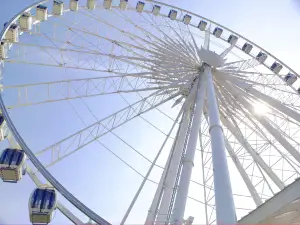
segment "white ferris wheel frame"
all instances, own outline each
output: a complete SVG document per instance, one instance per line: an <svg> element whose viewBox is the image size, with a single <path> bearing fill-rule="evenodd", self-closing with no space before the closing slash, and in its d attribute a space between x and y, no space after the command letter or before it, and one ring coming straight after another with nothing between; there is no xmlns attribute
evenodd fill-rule
<svg viewBox="0 0 300 225"><path fill-rule="evenodd" d="M105 225L109 223L95 213L79 201L60 184L46 169L39 161L24 141L18 131L15 127L7 111L7 109L4 103L1 94L0 96L0 108L6 121L8 126L14 137L18 143L25 152L27 156L33 164L41 173L50 184L59 192L71 203L80 210L91 219L97 223ZM204 17L198 15L186 10L167 4L156 1L146 0L146 2L154 3L163 6L178 10L184 13L203 19L207 21L211 24L219 27L235 35L239 38L252 45L258 49L266 54L273 59L278 62L294 74L299 78L300 76L293 70L284 63L263 48L252 42L243 36L215 22ZM15 23L22 14L29 11L38 5L42 4L50 0L42 0L31 5L27 7L23 10L16 14L6 25L2 30L0 34L0 40L3 39L5 34L11 25ZM66 208L62 204L58 203L57 208L75 224L84 224ZM30 168L27 168L27 171L31 178L35 183L36 185L40 185L41 181L33 174ZM270 65L264 63L260 63L268 69L270 69ZM235 48L242 50L242 46L234 45ZM224 37L220 37L220 39L226 42L228 41ZM254 60L256 56L252 54L249 54ZM292 86L290 86L296 93L298 91ZM126 10L137 10L134 8L129 8ZM189 26L197 27L197 25L189 24ZM167 17L167 15L160 14L159 16L163 16ZM284 77L279 76L283 80ZM145 11L145 13L151 13L146 11ZM52 15L48 15L49 18ZM64 9L66 11L70 11L65 9ZM177 19L179 22L181 20Z"/></svg>

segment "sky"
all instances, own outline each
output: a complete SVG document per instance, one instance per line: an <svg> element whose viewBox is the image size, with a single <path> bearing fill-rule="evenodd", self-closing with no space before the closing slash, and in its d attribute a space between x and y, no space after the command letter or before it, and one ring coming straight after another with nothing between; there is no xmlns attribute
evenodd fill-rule
<svg viewBox="0 0 300 225"><path fill-rule="evenodd" d="M257 0L248 1L244 0L188 0L184 1L176 0L162 1L174 5L201 15L221 24L237 32L261 46L283 61L296 71L300 73L299 58L300 47L298 43L300 32L298 28L300 20L300 3L296 0L281 1L277 0L267 0L263 1ZM93 143L87 148L73 155L49 169L62 184L66 186L74 195L102 216L113 223L117 223L120 219L129 202L142 179L117 160L108 152L94 150L101 150L98 145ZM66 136L83 127L83 125L77 115L72 110L70 103L62 102L12 110L11 116L24 139L35 152L48 146ZM0 183L0 224L29 224L27 202L34 185L26 175L23 180L17 184ZM152 149L158 149L164 138L142 121L134 123L130 123L119 129L118 134L138 149L142 148L144 153L151 159L154 155ZM37 82L48 80L57 80L61 78L58 70L52 69L41 74L38 68L15 66L7 66L3 83L14 84ZM126 106L119 96L110 96L90 100L86 100L92 110L99 118ZM121 155L125 159L131 160L134 166L145 172L147 167L142 159L127 153L130 148L110 134L100 140ZM33 1L27 0L2 0L2 6L0 10L0 25L9 20L14 14ZM128 220L132 223L142 223L145 215L143 202L143 198L136 204L143 207L135 207L134 216ZM89 124L95 120L84 106L82 101L78 100L73 103L84 119L85 123ZM162 125L162 129L167 132L172 122L166 120L160 113L146 115L150 119L155 119L155 124ZM70 222L57 211L52 224L65 224ZM84 221L88 219L75 209L62 198L58 199L75 211L73 212ZM155 185L149 184L143 194L146 200L147 191L154 191ZM64 78L79 77L82 74L63 74ZM9 93L4 92L4 98L11 99ZM176 112L166 108L174 118ZM132 96L130 101L134 101L136 97ZM48 154L42 159L47 161ZM103 102L99 107L98 100ZM123 188L123 192L117 191Z"/></svg>

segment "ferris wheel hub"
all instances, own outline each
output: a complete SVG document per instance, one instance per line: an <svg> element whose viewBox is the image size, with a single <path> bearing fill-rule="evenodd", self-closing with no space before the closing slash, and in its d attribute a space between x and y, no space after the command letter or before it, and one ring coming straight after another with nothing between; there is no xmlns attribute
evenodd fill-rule
<svg viewBox="0 0 300 225"><path fill-rule="evenodd" d="M224 65L225 61L221 56L214 52L203 48L201 48L199 52L199 57L200 57L202 61L209 65L213 67L222 67Z"/></svg>

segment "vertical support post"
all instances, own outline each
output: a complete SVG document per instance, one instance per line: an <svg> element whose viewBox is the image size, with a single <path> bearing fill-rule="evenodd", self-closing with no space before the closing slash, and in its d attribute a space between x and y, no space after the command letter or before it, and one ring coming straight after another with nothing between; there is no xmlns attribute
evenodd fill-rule
<svg viewBox="0 0 300 225"><path fill-rule="evenodd" d="M191 176L194 165L194 159L198 137L199 130L201 125L201 120L204 102L206 89L206 80L202 73L201 76L198 80L197 85L198 85L195 97L195 109L189 139L187 145L185 156L183 160L182 170L175 202L173 211L172 216L172 224L182 224L185 210L188 193Z"/></svg>
<svg viewBox="0 0 300 225"><path fill-rule="evenodd" d="M216 96L213 83L213 79L211 71L211 67L206 65L204 69L204 73L207 77L207 101L208 105L209 125L209 129L211 142L212 158L213 163L214 185L215 197L216 213L216 217L217 225L224 224L236 224L237 222L236 214L230 179L227 161L225 148L225 144L223 134L223 130L221 126L220 119L219 111L217 103Z"/></svg>
<svg viewBox="0 0 300 225"><path fill-rule="evenodd" d="M165 182L163 185L165 187L164 190L160 206L158 212L156 223L157 224L159 225L164 223L167 219L168 212L169 206L171 200L177 174L179 165L180 164L183 148L188 128L190 117L190 107L184 107L184 109L183 118L178 137L178 139L173 141L176 141L174 152L174 153L171 159L170 164L169 170L167 172Z"/></svg>

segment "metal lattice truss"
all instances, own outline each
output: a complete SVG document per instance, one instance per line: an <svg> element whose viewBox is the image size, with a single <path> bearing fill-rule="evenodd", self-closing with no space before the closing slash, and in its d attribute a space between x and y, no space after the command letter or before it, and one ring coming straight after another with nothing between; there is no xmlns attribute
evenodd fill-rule
<svg viewBox="0 0 300 225"><path fill-rule="evenodd" d="M242 47L239 42L235 45L219 44L222 40L228 42L224 34L217 39L212 35L213 29L219 25L210 21L203 36L195 24L185 25L182 21L185 11L178 9L178 19L170 20L167 15L155 16L147 9L142 13L134 13L135 7L129 7L127 12L114 8L108 11L100 7L93 11L88 11L82 6L75 14L69 13L60 17L52 17L44 24L34 19L33 30L23 30L25 36L18 42L14 43L7 57L0 62L8 66L25 65L36 70L53 70L53 77L43 77L42 73L30 75L30 79L38 79L38 83L3 85L3 93L12 97L4 103L7 110L29 106L91 98L102 95L119 94L125 101L127 106L120 110L103 118L96 117L97 121L43 149L34 153L38 159L47 153L51 152L52 157L43 162L45 169L55 164L92 143L97 143L111 151L101 140L104 135L111 134L122 140L114 131L137 117L141 118L167 137L154 160L147 159L151 164L147 174L142 174L127 162L121 159L122 162L141 175L144 179L121 223L126 221L153 168L158 166L156 162L168 139L176 141L170 134L183 116L181 109L176 119L169 116L159 108L169 102L173 107L190 105L194 101L193 90L204 62L203 51L210 49L215 51L223 59L227 59L223 65L212 67L213 82L219 107L228 161L230 166L232 185L238 218L254 209L299 177L300 149L300 128L299 97L295 86L287 84L284 80L288 67L284 68L282 73L275 73L268 69L272 61L260 62L253 55L243 53L244 58L239 57ZM186 210L200 223L213 224L216 220L215 209L214 182L207 98L205 97L199 133L198 148L196 154ZM150 111L159 111L174 122L170 132L166 133L151 121L142 116ZM166 215L158 210L154 213L158 223L164 222L171 217L173 202L167 202L170 209ZM199 205L205 216L199 219L191 207L195 202ZM165 190L171 190L176 198L177 187L175 183L164 186ZM37 185L40 184L34 172L28 169L29 174ZM126 100L128 94L135 94L135 101ZM61 79L62 74L73 75L71 79ZM69 216L74 223L81 222L74 216ZM164 184L154 181L159 188L163 188ZM5 66L1 71L5 77ZM97 217L87 216L96 221ZM58 208L65 207L59 204ZM249 41L241 36L243 40Z"/></svg>

